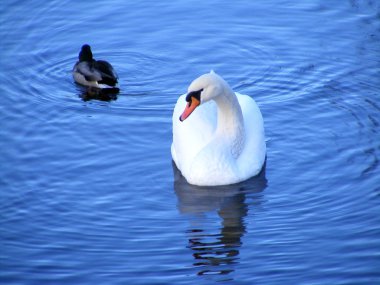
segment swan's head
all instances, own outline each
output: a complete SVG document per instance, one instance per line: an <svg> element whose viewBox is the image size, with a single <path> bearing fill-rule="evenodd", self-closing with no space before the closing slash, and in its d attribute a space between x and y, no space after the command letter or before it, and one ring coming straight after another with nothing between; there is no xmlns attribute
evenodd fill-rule
<svg viewBox="0 0 380 285"><path fill-rule="evenodd" d="M186 98L187 104L184 111L180 117L180 121L184 121L197 107L203 103L211 100L222 94L225 82L220 76L215 73L216 72L211 71L211 72L203 75L194 80L189 86L188 91Z"/></svg>
<svg viewBox="0 0 380 285"><path fill-rule="evenodd" d="M85 61L89 61L93 60L93 55L91 49L91 48L88 44L84 44L86 45L83 45L79 54L79 60L80 62Z"/></svg>

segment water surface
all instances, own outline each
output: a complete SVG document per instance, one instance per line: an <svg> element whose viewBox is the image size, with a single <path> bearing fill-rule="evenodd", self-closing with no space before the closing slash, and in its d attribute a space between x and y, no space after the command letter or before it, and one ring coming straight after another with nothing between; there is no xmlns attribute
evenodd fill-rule
<svg viewBox="0 0 380 285"><path fill-rule="evenodd" d="M309 1L302 3L287 1L252 1L242 0L226 3L215 1L117 1L38 1L31 3L6 0L0 12L0 94L2 99L0 106L0 242L0 280L2 284L274 284L380 284L380 103L380 4L376 1ZM252 96L259 104L264 117L267 141L267 163L260 175L237 185L213 188L189 186L173 166L170 155L172 111L178 96L185 93L192 79L214 69L238 92ZM84 98L85 91L73 82L71 71L83 43L91 44L95 58L109 60L119 73L121 93L109 102Z"/></svg>

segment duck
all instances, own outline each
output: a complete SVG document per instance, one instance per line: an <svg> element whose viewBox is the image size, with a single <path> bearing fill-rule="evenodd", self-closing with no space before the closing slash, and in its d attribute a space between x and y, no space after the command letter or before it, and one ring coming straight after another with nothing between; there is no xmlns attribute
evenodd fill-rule
<svg viewBox="0 0 380 285"><path fill-rule="evenodd" d="M172 128L173 140L171 146L171 155L176 166L189 184L200 186L217 186L235 184L241 182L259 174L266 160L266 149L264 123L260 109L252 97L234 91L224 79L213 71L199 76L189 85L187 93L179 97L174 107L172 119Z"/></svg>
<svg viewBox="0 0 380 285"><path fill-rule="evenodd" d="M110 63L106 61L102 60L94 60L92 52L90 45L84 44L81 48L81 50L78 57L79 59L75 64L72 71L73 77L78 84L92 88L106 89L115 90L120 90L117 86L118 82L118 77L114 69Z"/></svg>

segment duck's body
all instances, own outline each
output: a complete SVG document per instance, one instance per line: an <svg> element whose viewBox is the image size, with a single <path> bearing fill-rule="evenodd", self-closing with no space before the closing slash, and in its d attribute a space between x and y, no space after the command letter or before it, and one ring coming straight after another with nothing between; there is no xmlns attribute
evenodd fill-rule
<svg viewBox="0 0 380 285"><path fill-rule="evenodd" d="M193 81L188 90L188 94L182 95L178 100L173 113L173 142L171 148L172 157L176 165L188 182L195 185L204 186L212 186L234 184L245 180L259 173L265 161L266 151L263 121L261 113L256 103L251 97L234 92L222 78L213 72L200 77Z"/></svg>
<svg viewBox="0 0 380 285"><path fill-rule="evenodd" d="M102 60L94 60L91 49L89 45L83 45L79 54L79 60L74 66L72 71L74 80L78 83L85 86L100 88L108 88L117 89L118 77L114 69L111 64L106 61Z"/></svg>

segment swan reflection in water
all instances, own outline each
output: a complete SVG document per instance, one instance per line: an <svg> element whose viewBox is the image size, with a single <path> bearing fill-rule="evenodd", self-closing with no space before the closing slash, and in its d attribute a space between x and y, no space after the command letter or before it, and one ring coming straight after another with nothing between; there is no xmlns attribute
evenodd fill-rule
<svg viewBox="0 0 380 285"><path fill-rule="evenodd" d="M260 204L261 196L261 192L267 187L267 181L265 175L265 163L263 169L259 175L241 183L227 186L209 187L201 187L188 184L173 162L174 179L174 187L178 200L178 208L181 213L190 215L190 227L187 232L189 242L188 247L192 250L192 254L195 259L193 266L197 268L197 275L227 275L234 271L234 266L239 260L239 251L242 244L242 238L246 231L246 223L245 218L248 212L248 207L246 199L249 195L254 201L249 203ZM220 219L215 220L214 215L216 212Z"/></svg>

